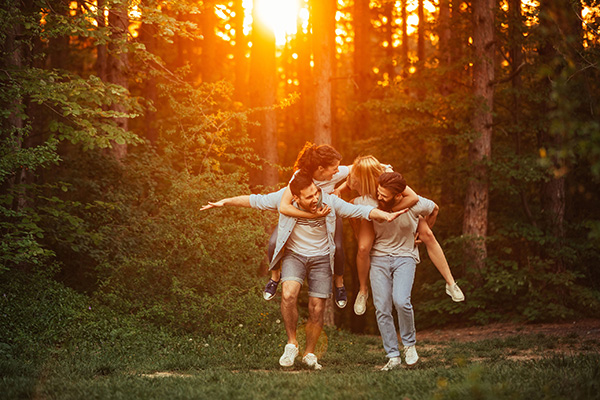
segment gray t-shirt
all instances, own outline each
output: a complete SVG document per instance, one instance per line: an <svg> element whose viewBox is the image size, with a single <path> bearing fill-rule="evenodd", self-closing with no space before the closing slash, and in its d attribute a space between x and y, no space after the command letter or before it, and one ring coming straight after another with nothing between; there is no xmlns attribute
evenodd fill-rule
<svg viewBox="0 0 600 400"><path fill-rule="evenodd" d="M401 215L392 222L383 222L373 221L375 234L374 242L371 251L371 256L397 256L412 257L416 263L420 262L418 247L415 246L415 240L414 236L418 226L419 216L427 216L431 214L435 207L435 202L420 196L418 202L405 213Z"/></svg>

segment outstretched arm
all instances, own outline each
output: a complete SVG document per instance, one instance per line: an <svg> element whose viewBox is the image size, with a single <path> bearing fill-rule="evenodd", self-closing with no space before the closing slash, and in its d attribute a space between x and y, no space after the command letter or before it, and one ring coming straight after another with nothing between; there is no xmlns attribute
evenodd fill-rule
<svg viewBox="0 0 600 400"><path fill-rule="evenodd" d="M393 211L399 211L414 206L418 201L418 195L407 185L405 189L402 193L402 198L400 202L395 206L394 205Z"/></svg>
<svg viewBox="0 0 600 400"><path fill-rule="evenodd" d="M390 222L392 221L402 214L408 211L408 208L401 210L393 212L388 212L381 210L377 208L373 208L369 214L369 219L379 221L386 222Z"/></svg>
<svg viewBox="0 0 600 400"><path fill-rule="evenodd" d="M242 195L239 196L228 198L223 199L216 202L208 202L208 204L202 207L200 211L212 208L218 207L229 206L246 207L251 208L250 199L249 201L250 195Z"/></svg>

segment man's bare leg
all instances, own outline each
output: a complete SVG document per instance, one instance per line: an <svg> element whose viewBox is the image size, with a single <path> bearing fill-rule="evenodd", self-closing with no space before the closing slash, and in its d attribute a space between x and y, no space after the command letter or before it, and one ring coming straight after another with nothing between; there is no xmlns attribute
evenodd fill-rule
<svg viewBox="0 0 600 400"><path fill-rule="evenodd" d="M288 339L288 343L298 345L297 336L296 336L298 317L297 301L301 286L300 282L292 281L285 281L282 285L282 291L281 310Z"/></svg>
<svg viewBox="0 0 600 400"><path fill-rule="evenodd" d="M305 355L309 353L314 353L317 342L322 330L324 322L324 308L325 310L326 299L313 297L309 297L309 302L308 306L309 310L309 316L306 325L306 346L304 354Z"/></svg>

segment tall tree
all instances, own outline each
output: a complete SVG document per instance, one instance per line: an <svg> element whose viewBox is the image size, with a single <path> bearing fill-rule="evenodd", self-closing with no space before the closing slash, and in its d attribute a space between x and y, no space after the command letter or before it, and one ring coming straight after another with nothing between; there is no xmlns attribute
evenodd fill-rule
<svg viewBox="0 0 600 400"><path fill-rule="evenodd" d="M418 17L418 25L417 48L417 53L418 63L419 69L422 69L424 64L425 58L425 38L426 32L425 27L426 23L424 13L424 7L423 0L418 0L418 5L417 9Z"/></svg>
<svg viewBox="0 0 600 400"><path fill-rule="evenodd" d="M353 14L355 35L354 40L353 67L356 85L355 86L355 96L356 102L359 108L355 114L356 122L352 131L352 137L353 141L360 138L361 132L368 131L369 123L369 114L367 108L361 106L368 100L373 84L371 76L371 36L372 27L370 13L369 0L355 0Z"/></svg>
<svg viewBox="0 0 600 400"><path fill-rule="evenodd" d="M128 27L129 23L127 9L128 11L128 0L121 0L116 2L111 2L109 13L108 21L111 32L111 39L108 47L107 70L107 81L111 83L119 85L127 89L129 87L128 82L128 71L129 67L128 54L126 51L126 47L128 39ZM113 141L111 152L116 159L121 160L127 155L127 144L123 143L118 143ZM128 118L124 116L114 118L118 127L124 130L128 130ZM110 107L114 111L124 113L127 111L125 106L121 103L115 103Z"/></svg>
<svg viewBox="0 0 600 400"><path fill-rule="evenodd" d="M247 102L248 96L248 61L246 57L248 46L248 39L244 32L244 15L243 0L235 0L233 3L233 9L235 13L233 20L233 26L235 30L235 39L234 56L235 68L234 99L243 103Z"/></svg>
<svg viewBox="0 0 600 400"><path fill-rule="evenodd" d="M479 104L472 114L472 126L475 136L469 147L469 161L472 172L467 187L463 225L463 234L468 236L470 241L467 247L468 259L473 260L476 271L482 273L487 253L485 239L487 235L489 198L489 173L487 165L491 158L493 97L494 93L494 60L495 56L494 35L494 18L495 2L491 0L473 0L472 4L473 30L473 93Z"/></svg>
<svg viewBox="0 0 600 400"><path fill-rule="evenodd" d="M252 43L250 66L250 82L256 82L257 84L250 85L250 105L254 108L261 108L256 114L260 126L254 126L250 128L250 135L254 140L254 147L257 153L264 161L261 165L263 170L251 169L250 174L250 185L255 187L260 185L273 186L278 183L278 172L274 164L278 161L276 131L277 127L276 120L276 113L274 109L276 98L276 45L274 31L262 20L260 10L265 4L265 0L254 0L253 8Z"/></svg>
<svg viewBox="0 0 600 400"><path fill-rule="evenodd" d="M550 94L554 92L560 97L561 85L552 82L563 82L562 74L572 74L570 85L581 86L580 75L573 72L578 68L583 48L583 40L581 28L581 3L566 0L552 1L545 1L540 2L540 24L545 33L543 42L539 50L542 62L551 68L545 77L543 84L546 88L547 100L543 105L545 111L544 115L556 115L540 133L540 147L548 150L550 168L547 181L542 184L542 207L546 221L547 231L557 239L559 246L564 243L565 235L565 228L566 188L565 163L560 154L562 148L566 145L565 140L570 134L568 130L570 125L568 120L572 115L567 116L556 111L559 106ZM557 258L555 264L557 273L564 269L563 259ZM578 99L565 98L560 101L576 104Z"/></svg>
<svg viewBox="0 0 600 400"><path fill-rule="evenodd" d="M214 82L219 79L219 70L217 67L217 37L215 32L217 21L217 17L215 13L213 1L208 1L203 3L203 7L200 16L200 22L202 34L202 52L200 69L203 82Z"/></svg>
<svg viewBox="0 0 600 400"><path fill-rule="evenodd" d="M336 0L314 0L312 3L312 24L315 80L316 85L315 100L315 130L314 139L317 144L332 144L332 89L333 67L335 51L335 17L337 4Z"/></svg>
<svg viewBox="0 0 600 400"><path fill-rule="evenodd" d="M400 63L402 70L402 76L405 77L407 76L409 65L409 46L408 25L408 21L407 0L401 0L401 17L402 21L401 36L401 42Z"/></svg>

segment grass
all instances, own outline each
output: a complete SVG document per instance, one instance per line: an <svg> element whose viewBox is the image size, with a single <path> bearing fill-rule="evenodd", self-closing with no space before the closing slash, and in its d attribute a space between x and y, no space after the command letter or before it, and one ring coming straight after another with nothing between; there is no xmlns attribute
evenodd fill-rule
<svg viewBox="0 0 600 400"><path fill-rule="evenodd" d="M31 353L45 356L34 358L4 357L0 363L2 375L0 391L6 399L28 398L55 399L271 399L275 398L308 399L587 399L600 398L600 355L596 353L545 357L524 361L511 361L511 355L528 350L540 351L536 346L548 338L535 335L521 335L501 340L487 340L469 343L422 343L421 362L414 368L403 368L385 373L377 370L386 362L379 338L370 336L357 336L343 331L327 330L321 341L323 371L309 371L298 362L288 371L278 367L279 344L285 342L281 331L270 337L251 340L239 347L232 341L214 340L210 343L200 338L171 334L155 328L135 326L116 333L105 343L76 338L55 347Z"/></svg>
<svg viewBox="0 0 600 400"><path fill-rule="evenodd" d="M511 337L470 342L447 342L425 341L417 343L421 360L416 367L384 372L378 370L387 362L379 337L354 335L345 331L326 329L319 342L317 352L324 367L323 371L310 371L298 361L293 368L284 370L277 364L286 340L283 325L277 316L271 315L260 320L260 328L231 323L227 335L216 337L171 331L101 307L90 307L89 298L48 282L35 286L35 281L18 285L14 280L0 290L0 399L217 399L472 399L600 399L600 344L598 340L569 335L559 338L522 331Z"/></svg>

